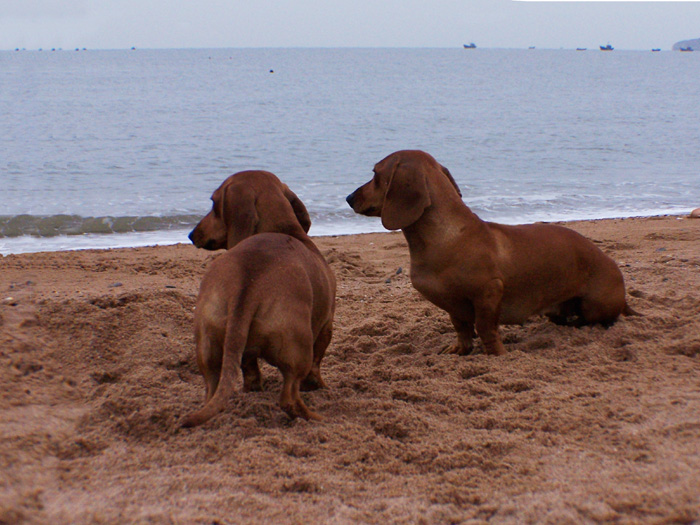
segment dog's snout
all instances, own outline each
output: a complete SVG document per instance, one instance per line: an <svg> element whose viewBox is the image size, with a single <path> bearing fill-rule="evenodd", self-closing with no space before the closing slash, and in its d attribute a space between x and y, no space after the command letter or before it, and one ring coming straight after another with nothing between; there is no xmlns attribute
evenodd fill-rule
<svg viewBox="0 0 700 525"><path fill-rule="evenodd" d="M355 207L353 205L355 200L356 194L357 191L355 191L346 197L346 201L352 209L353 208Z"/></svg>

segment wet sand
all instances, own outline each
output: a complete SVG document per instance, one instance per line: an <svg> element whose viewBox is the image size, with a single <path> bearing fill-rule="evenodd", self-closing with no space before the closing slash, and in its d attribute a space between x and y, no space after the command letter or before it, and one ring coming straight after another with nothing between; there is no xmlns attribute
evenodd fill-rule
<svg viewBox="0 0 700 525"><path fill-rule="evenodd" d="M324 418L322 422L290 421L278 407L281 377L276 368L263 365L264 392L235 394L224 413L195 430L179 430L177 418L201 406L205 389L194 359L193 310L201 276L215 255L188 245L12 255L0 259L0 523L482 523L689 523L700 519L700 220L666 217L568 223L617 260L625 276L630 304L642 317L622 317L613 327L559 327L541 318L501 329L508 354L502 357L437 355L455 337L447 314L424 300L410 285L408 251L401 233L315 238L338 278L335 335L321 368L329 389L302 394L307 404Z"/></svg>

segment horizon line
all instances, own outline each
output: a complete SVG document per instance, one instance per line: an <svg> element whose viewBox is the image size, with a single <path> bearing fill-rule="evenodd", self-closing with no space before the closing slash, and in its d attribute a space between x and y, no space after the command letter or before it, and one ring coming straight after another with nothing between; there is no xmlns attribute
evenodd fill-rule
<svg viewBox="0 0 700 525"><path fill-rule="evenodd" d="M40 47L32 48L20 47L0 48L0 51L17 52L27 51L32 52L60 52L113 51L147 51L170 50L215 50L236 49L240 50L287 49L293 50L314 49L363 49L367 50L376 49L462 49L465 44L461 43L453 46L386 46L356 45L316 46L219 46L151 47L147 46L141 47L137 46L119 47L95 47L89 48L84 46L72 47ZM478 46L475 50L540 50L559 51L576 50L581 48L561 46L557 47L536 46ZM661 46L656 46L640 48L614 48L615 51L646 51L652 48L673 51L673 45L694 39L682 39L665 48ZM609 1L607 0L511 0L515 1L532 2L539 1ZM658 0L609 0L613 1L660 1ZM590 50L597 50L597 46L604 44L595 44ZM672 0L676 1L692 1L690 0Z"/></svg>

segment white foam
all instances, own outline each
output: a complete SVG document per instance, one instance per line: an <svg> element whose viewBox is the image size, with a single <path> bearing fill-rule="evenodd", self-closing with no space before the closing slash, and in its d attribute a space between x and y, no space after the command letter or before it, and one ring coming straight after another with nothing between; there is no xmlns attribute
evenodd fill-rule
<svg viewBox="0 0 700 525"><path fill-rule="evenodd" d="M41 237L25 236L0 239L0 255L26 253L90 249L101 249L135 247L157 245L170 245L180 243L189 243L187 236L190 230L139 232L120 234L88 234L72 236Z"/></svg>
<svg viewBox="0 0 700 525"><path fill-rule="evenodd" d="M127 233L121 234L88 234L71 236L41 237L25 236L0 239L0 254L4 255L50 251L59 251L93 249L103 249L166 245L190 242L187 236L190 230L177 230ZM633 211L625 210L611 210L596 212L569 212L553 214L540 211L519 214L491 216L485 213L479 216L485 220L507 224L522 224L536 222L554 222L672 215L685 215L690 211L686 208L651 208ZM386 232L379 218L359 217L355 220L330 221L318 220L312 225L309 235L314 236L348 235L365 233Z"/></svg>

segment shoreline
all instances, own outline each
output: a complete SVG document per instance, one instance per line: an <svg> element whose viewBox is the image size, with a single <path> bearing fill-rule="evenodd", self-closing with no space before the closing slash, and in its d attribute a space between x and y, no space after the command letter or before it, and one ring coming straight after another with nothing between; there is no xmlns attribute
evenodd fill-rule
<svg viewBox="0 0 700 525"><path fill-rule="evenodd" d="M13 254L91 250L102 250L156 246L165 246L182 243L189 243L187 236L191 228L185 229L162 230L139 232L131 232L102 234L60 235L46 237L32 236L0 237L0 257ZM377 219L339 233L332 233L338 224L311 225L310 236L316 238L356 235L387 232L382 226L380 221ZM662 218L674 218L683 219L689 217L690 209L686 214L680 212L661 214L607 217L537 221L532 222L564 224L590 221ZM525 222L489 221L507 224L526 224Z"/></svg>

